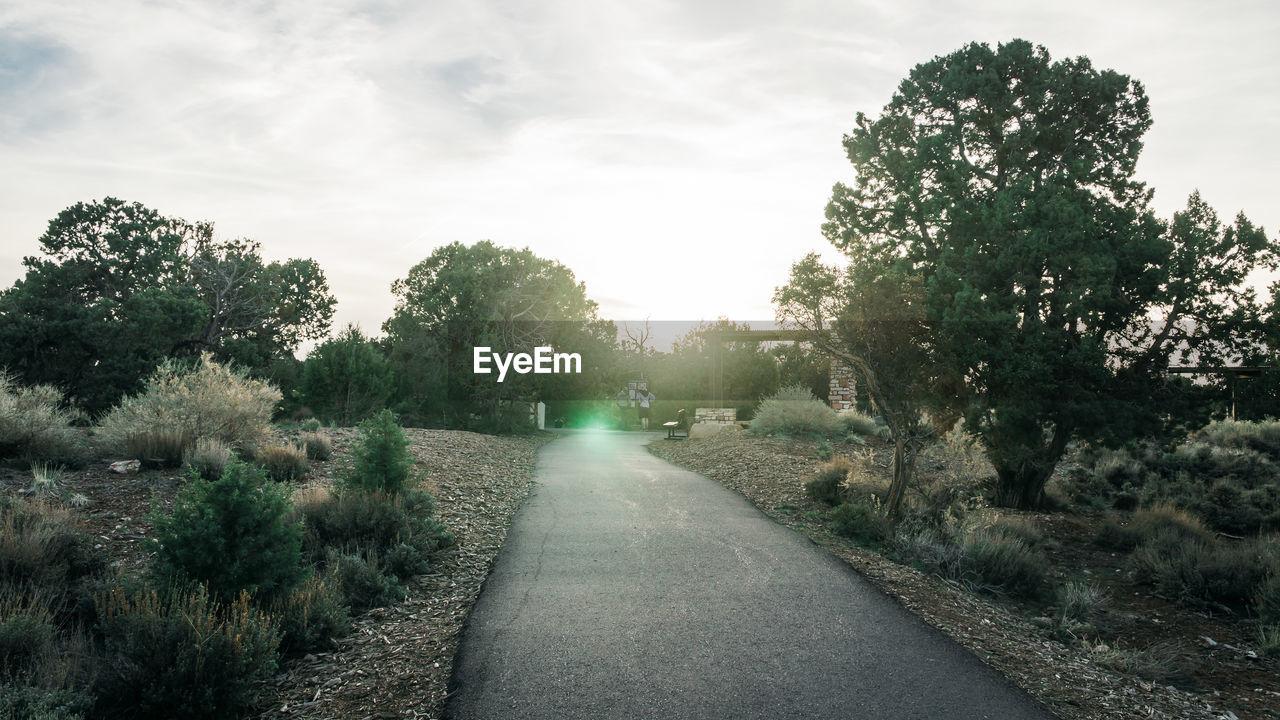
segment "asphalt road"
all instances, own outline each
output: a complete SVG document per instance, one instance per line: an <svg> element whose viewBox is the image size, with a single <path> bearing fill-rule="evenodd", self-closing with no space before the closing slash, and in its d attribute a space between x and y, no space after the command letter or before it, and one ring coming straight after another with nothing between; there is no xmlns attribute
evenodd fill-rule
<svg viewBox="0 0 1280 720"><path fill-rule="evenodd" d="M1053 717L964 649L921 622L843 564L800 535L770 521L742 497L705 478L652 457L643 447L655 434L574 431L541 449L536 470L537 487L518 514L464 631L446 715L457 720L517 718L727 718L1044 719Z"/></svg>

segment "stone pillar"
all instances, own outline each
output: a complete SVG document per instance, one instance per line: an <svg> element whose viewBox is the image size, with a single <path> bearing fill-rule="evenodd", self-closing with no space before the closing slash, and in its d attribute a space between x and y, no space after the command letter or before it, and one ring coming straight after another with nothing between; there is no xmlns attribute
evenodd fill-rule
<svg viewBox="0 0 1280 720"><path fill-rule="evenodd" d="M831 362L828 401L830 406L837 411L856 409L856 379L853 369L845 363L833 358Z"/></svg>

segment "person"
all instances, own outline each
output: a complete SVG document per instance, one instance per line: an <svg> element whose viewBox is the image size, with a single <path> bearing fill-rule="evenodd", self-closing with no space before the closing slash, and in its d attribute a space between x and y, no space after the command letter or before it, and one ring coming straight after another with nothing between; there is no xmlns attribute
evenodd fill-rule
<svg viewBox="0 0 1280 720"><path fill-rule="evenodd" d="M657 397L646 388L637 391L636 398L638 406L638 410L643 430L647 431L649 427L651 404Z"/></svg>

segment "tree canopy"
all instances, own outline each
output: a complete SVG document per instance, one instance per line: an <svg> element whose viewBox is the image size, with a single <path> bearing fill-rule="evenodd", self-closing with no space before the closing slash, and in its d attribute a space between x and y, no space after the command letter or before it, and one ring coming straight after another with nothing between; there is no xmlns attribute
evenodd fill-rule
<svg viewBox="0 0 1280 720"><path fill-rule="evenodd" d="M979 42L914 67L877 119L861 114L843 144L858 176L854 185L836 185L827 210L826 237L859 264L893 268L919 281L938 354L964 378L969 426L981 435L997 473L996 501L1026 508L1041 503L1044 484L1072 437L1114 439L1153 427L1168 414L1149 398L1158 393L1170 356L1176 352L1201 357L1229 354L1242 328L1239 321L1254 314L1252 297L1238 286L1245 273L1271 257L1268 239L1242 217L1229 229L1215 227L1197 195L1171 225L1159 221L1147 206L1152 192L1133 176L1143 134L1152 124L1143 85L1112 70L1096 71L1086 57L1053 61L1044 48L1018 39L993 49Z"/></svg>
<svg viewBox="0 0 1280 720"><path fill-rule="evenodd" d="M70 399L89 412L103 412L123 395L134 392L162 360L172 357L196 357L205 350L260 371L296 348L301 340L325 335L334 303L319 267L310 259L264 264L256 244L246 241L214 242L212 225L167 217L142 205L108 197L100 202L77 203L56 215L40 239L42 255L25 257L26 275L0 295L0 363L28 383L48 383L62 388Z"/></svg>

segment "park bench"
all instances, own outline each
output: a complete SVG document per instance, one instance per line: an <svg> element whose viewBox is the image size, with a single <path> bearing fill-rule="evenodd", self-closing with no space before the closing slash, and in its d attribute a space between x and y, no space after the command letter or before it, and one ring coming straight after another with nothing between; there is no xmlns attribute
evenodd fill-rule
<svg viewBox="0 0 1280 720"><path fill-rule="evenodd" d="M663 427L667 429L667 439L673 439L688 438L689 428L686 411L682 409L677 414L677 419L675 420L663 423ZM683 430L683 434L677 434Z"/></svg>

